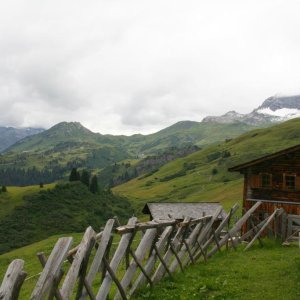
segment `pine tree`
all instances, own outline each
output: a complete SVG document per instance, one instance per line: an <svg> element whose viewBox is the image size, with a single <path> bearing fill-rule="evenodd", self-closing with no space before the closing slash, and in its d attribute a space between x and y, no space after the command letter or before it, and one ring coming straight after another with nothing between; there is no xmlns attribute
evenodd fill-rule
<svg viewBox="0 0 300 300"><path fill-rule="evenodd" d="M90 191L93 193L97 193L98 191L98 182L97 177L98 176L94 175L91 180L90 187Z"/></svg>
<svg viewBox="0 0 300 300"><path fill-rule="evenodd" d="M88 187L89 187L90 181L90 175L88 171L87 170L83 170L81 174L81 176L80 181Z"/></svg>
<svg viewBox="0 0 300 300"><path fill-rule="evenodd" d="M69 178L69 180L70 182L75 181L81 180L80 179L80 175L78 171L77 172L77 168L72 168Z"/></svg>

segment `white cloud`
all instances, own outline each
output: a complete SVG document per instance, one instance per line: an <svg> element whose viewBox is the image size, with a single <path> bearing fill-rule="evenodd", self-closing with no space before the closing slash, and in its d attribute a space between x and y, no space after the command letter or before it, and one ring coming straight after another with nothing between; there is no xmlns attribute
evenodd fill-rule
<svg viewBox="0 0 300 300"><path fill-rule="evenodd" d="M300 20L298 16L300 5L299 0L248 0L244 1L234 0L224 1L218 0L192 1L174 0L155 1L133 0L105 0L23 1L12 0L0 2L0 125L31 126L50 126L60 121L78 120L93 130L105 133L120 133L151 132L183 119L200 120L207 115L217 115L233 109L245 113L256 107L266 98L278 92L291 94L300 93L300 79L298 72L300 65Z"/></svg>

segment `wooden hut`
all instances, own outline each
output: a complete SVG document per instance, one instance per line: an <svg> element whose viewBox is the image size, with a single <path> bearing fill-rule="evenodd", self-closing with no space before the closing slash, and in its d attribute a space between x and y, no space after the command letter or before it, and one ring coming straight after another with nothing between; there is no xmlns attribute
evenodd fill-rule
<svg viewBox="0 0 300 300"><path fill-rule="evenodd" d="M276 208L284 208L285 212L291 216L295 217L300 214L300 144L269 155L229 168L229 171L237 171L244 175L243 207L246 211L258 201L262 201L262 205L257 209L256 214L257 218L261 220L267 215L273 213Z"/></svg>
<svg viewBox="0 0 300 300"><path fill-rule="evenodd" d="M147 203L144 207L142 211L145 214L149 214L151 220L155 219L166 220L171 219L182 220L186 217L190 217L194 219L214 214L218 208L222 207L220 203L216 202L202 202L194 203L174 202L174 203L171 202L167 203ZM217 220L221 220L226 217L226 213L223 208Z"/></svg>

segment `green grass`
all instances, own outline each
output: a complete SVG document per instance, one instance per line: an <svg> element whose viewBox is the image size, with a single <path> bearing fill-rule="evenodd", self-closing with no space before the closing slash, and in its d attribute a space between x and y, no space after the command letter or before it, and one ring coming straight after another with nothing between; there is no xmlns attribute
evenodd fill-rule
<svg viewBox="0 0 300 300"><path fill-rule="evenodd" d="M201 262L186 269L185 273L177 273L173 279L166 279L162 281L151 290L147 288L143 289L134 299L138 300L147 299L181 300L188 299L231 299L240 299L251 300L264 299L281 300L285 299L294 300L299 299L300 295L300 252L297 245L288 247L284 247L273 241L269 241L263 248L254 247L249 252L243 252L241 246L237 252L232 251L219 253L212 257L207 263Z"/></svg>
<svg viewBox="0 0 300 300"><path fill-rule="evenodd" d="M300 143L300 119L296 119L265 129L257 129L247 133L235 139L207 147L188 156L183 158L177 159L165 165L152 175L147 177L142 177L132 180L113 189L116 193L126 196L132 203L139 214L145 202L155 201L164 202L177 202L220 201L227 208L231 206L234 202L241 202L242 198L242 176L237 173L228 172L228 167L230 167ZM212 174L214 169L217 170L216 174Z"/></svg>
<svg viewBox="0 0 300 300"><path fill-rule="evenodd" d="M44 189L51 189L53 188L55 184L48 184L43 186L45 187L42 189L38 185L22 187L8 186L7 188L7 192L5 193L0 193L0 208L1 206L0 215L0 219L9 214L18 206L22 205L24 202L24 196L28 196L32 195Z"/></svg>

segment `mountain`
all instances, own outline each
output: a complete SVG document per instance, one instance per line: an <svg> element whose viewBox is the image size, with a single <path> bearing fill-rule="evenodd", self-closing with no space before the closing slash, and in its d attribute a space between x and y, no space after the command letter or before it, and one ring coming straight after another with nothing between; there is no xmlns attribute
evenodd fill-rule
<svg viewBox="0 0 300 300"><path fill-rule="evenodd" d="M2 152L9 147L14 144L18 141L28 136L34 135L43 131L45 130L41 128L29 128L31 127L25 128L4 127L0 127L0 153Z"/></svg>
<svg viewBox="0 0 300 300"><path fill-rule="evenodd" d="M183 158L180 158L166 164L148 176L141 176L116 187L112 188L114 192L126 197L134 206L136 211L140 211L145 203L153 201L166 202L178 201L182 202L215 201L220 201L225 208L230 208L236 201L241 203L243 190L242 185L243 180L240 174L228 172L228 168L239 164L283 149L295 145L300 144L300 118L296 118L267 128L257 129L251 131L231 140L205 147Z"/></svg>
<svg viewBox="0 0 300 300"><path fill-rule="evenodd" d="M2 184L9 185L27 185L36 184L40 182L49 183L67 176L73 167L90 168L102 168L118 161L131 157L127 150L123 148L121 141L116 144L115 139L92 132L77 122L62 122L43 132L24 138L6 150L0 157L0 180Z"/></svg>
<svg viewBox="0 0 300 300"><path fill-rule="evenodd" d="M251 125L262 126L269 125L273 123L283 122L284 121L295 118L300 117L300 95L295 96L274 96L269 98L264 101L262 105L255 109L249 114L240 114L234 111L227 112L227 113L221 116L209 116L203 119L203 123L212 122L216 122L224 124L230 123L238 121Z"/></svg>
<svg viewBox="0 0 300 300"><path fill-rule="evenodd" d="M77 122L64 122L57 124L49 129L34 135L24 138L8 148L5 151L0 157L0 183L7 185L27 185L36 184L40 182L49 183L67 176L71 168L75 167L92 169L97 173L104 168L127 159L131 159L135 158L142 159L150 155L157 155L162 154L172 148L176 148L180 153L180 149L192 146L206 146L226 139L230 139L250 130L254 128L253 126L241 123L232 123L228 124L193 122L188 121L183 121L175 124L156 133L148 135L119 136L105 135L92 132Z"/></svg>

